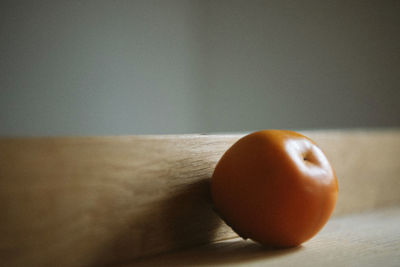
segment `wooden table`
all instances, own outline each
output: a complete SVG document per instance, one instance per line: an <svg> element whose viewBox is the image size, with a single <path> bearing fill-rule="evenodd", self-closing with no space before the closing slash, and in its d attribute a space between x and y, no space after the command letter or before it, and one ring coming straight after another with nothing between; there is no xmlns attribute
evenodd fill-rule
<svg viewBox="0 0 400 267"><path fill-rule="evenodd" d="M273 251L263 249L251 242L238 239L236 234L220 220L213 210L209 192L209 180L216 163L224 151L242 135L125 136L104 137L4 138L0 138L0 259L0 266L81 266L184 265L257 265L308 266L312 265L351 266L365 265L400 266L400 232L400 129L387 129L383 130L355 130L309 131L304 133L321 145L337 172L339 183L339 199L332 221L315 238L296 249Z"/></svg>
<svg viewBox="0 0 400 267"><path fill-rule="evenodd" d="M235 238L203 246L146 258L124 266L188 266L193 265L202 266L328 266L386 266L400 267L400 206L391 208L383 208L367 212L347 215L333 218L317 236L300 247L276 250L266 249L251 241Z"/></svg>

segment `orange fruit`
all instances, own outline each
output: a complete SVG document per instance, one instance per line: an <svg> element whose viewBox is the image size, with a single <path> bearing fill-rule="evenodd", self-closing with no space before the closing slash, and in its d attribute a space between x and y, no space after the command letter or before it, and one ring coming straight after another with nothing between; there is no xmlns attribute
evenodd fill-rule
<svg viewBox="0 0 400 267"><path fill-rule="evenodd" d="M338 192L338 186L335 173L321 149L310 139L296 132L284 130L263 130L243 137L227 150L218 163L211 179L211 190L213 202L217 211L225 221L229 225L243 238L250 238L264 245L276 247L290 247L299 245L314 236L327 222L335 206Z"/></svg>

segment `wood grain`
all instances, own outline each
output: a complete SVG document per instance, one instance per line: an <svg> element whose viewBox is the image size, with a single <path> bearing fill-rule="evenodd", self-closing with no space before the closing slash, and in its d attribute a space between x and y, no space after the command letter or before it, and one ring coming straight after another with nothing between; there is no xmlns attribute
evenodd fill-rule
<svg viewBox="0 0 400 267"><path fill-rule="evenodd" d="M116 264L130 261L136 258L161 252L231 238L236 236L213 212L208 189L208 182L216 163L224 151L242 135L207 136L203 135L175 136L68 137L64 138L0 138L0 210L3 214L0 220L0 266L95 266ZM310 131L305 133L317 142L328 155L337 172L340 189L336 215L367 210L400 203L400 166L398 156L400 152L400 130L386 131Z"/></svg>
<svg viewBox="0 0 400 267"><path fill-rule="evenodd" d="M222 266L242 267L261 266L280 266L284 267L289 266L303 267L316 266L334 267L341 266L353 266L374 267L378 266L393 267L399 266L400 260L400 208L380 209L360 214L349 214L332 219L318 235L300 247L276 250L264 248L250 240L245 240L238 238L231 239L195 248L165 254L140 260L120 267L127 267L134 266L138 267L145 266Z"/></svg>

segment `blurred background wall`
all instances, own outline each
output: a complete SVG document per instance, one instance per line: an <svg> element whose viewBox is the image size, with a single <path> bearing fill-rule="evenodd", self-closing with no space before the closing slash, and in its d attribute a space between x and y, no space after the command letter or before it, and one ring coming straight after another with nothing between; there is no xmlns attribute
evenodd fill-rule
<svg viewBox="0 0 400 267"><path fill-rule="evenodd" d="M162 1L30 1L21 1L0 1L0 135L88 135L143 134L250 131L267 128L281 128L298 129L323 128L400 127L400 1L204 1L184 0Z"/></svg>

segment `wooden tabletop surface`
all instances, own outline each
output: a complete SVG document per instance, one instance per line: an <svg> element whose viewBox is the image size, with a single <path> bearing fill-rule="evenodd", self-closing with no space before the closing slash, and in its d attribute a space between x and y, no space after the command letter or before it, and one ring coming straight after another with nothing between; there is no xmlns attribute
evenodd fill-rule
<svg viewBox="0 0 400 267"><path fill-rule="evenodd" d="M294 248L273 250L264 248L254 242L237 238L218 242L203 246L146 258L131 264L123 265L120 267L141 266L230 266L234 267L255 266L297 266L301 267L316 266L334 267L339 266L374 266L396 267L400 266L400 206L389 208L384 208L362 213L345 215L333 218L317 236L299 247Z"/></svg>
<svg viewBox="0 0 400 267"><path fill-rule="evenodd" d="M241 135L184 135L177 136L62 137L40 138L0 138L0 231L0 266L117 266L123 263L134 263L139 258L163 252L206 244L237 237L235 233L220 220L213 210L209 192L209 181L216 163L221 156ZM310 252L330 247L329 251L338 251L338 256L345 252L345 248L357 244L363 249L363 242L350 239L346 241L346 231L337 232L335 227L345 228L348 223L351 230L360 233L357 224L350 224L353 219L372 234L362 239L373 243L374 229L382 232L382 238L399 235L394 226L399 217L395 209L386 221L374 221L375 211L386 207L400 205L400 129L356 131L340 130L303 132L316 141L326 153L337 173L339 184L339 194L334 219L323 233L298 250ZM244 258L248 257L255 246L233 240L232 246L238 246L237 253L244 253ZM364 211L373 211L372 215L361 215L357 217L341 217ZM298 252L293 253L279 252L279 256L270 256L271 260L283 256L294 257ZM382 244L389 250L399 247L397 242ZM261 257L265 251L256 250L255 257ZM328 250L324 250L320 259L328 257ZM313 249L315 241L320 243L329 242ZM229 253L222 242L222 255ZM210 259L218 261L216 254L211 253ZM316 258L310 255L298 259ZM267 252L266 255L274 255L278 252ZM373 253L371 246L365 253ZM329 241L328 237L342 242ZM360 249L355 255L362 255Z"/></svg>

